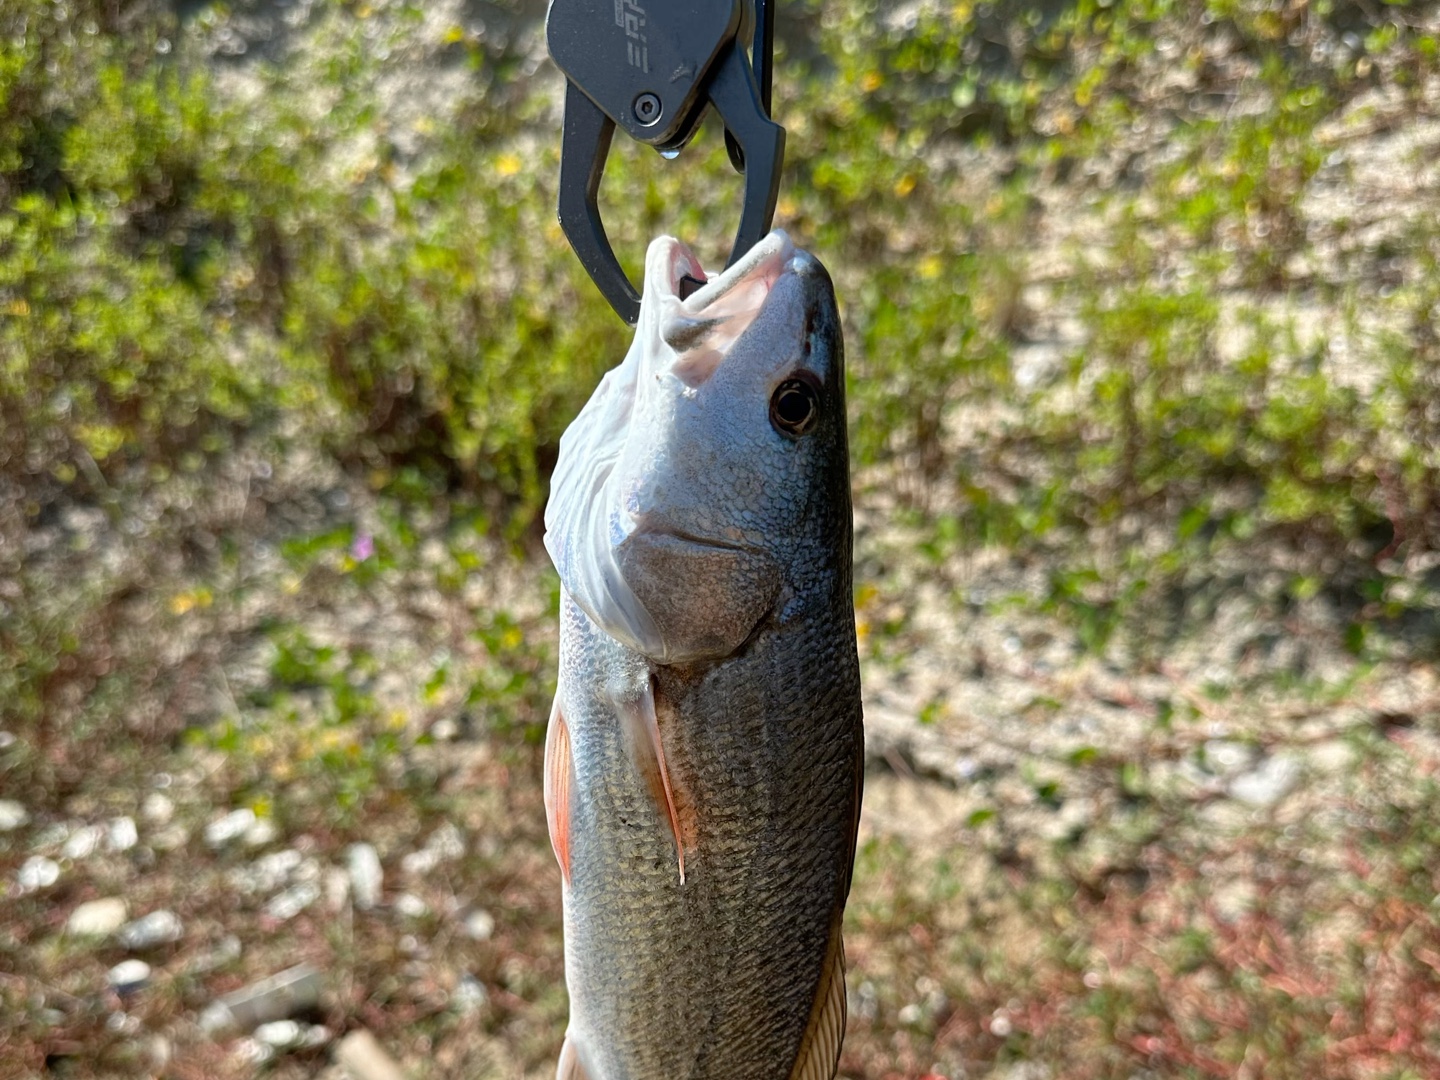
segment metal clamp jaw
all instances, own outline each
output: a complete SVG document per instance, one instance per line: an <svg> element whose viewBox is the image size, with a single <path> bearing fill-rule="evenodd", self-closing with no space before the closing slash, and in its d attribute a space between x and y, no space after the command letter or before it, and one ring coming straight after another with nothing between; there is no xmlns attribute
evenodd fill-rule
<svg viewBox="0 0 1440 1080"><path fill-rule="evenodd" d="M724 123L731 161L745 177L744 204L728 266L766 235L775 213L785 136L784 129L769 118L774 0L553 0L547 18L548 51L567 79L558 207L559 223L588 273L619 315L632 325L638 320L641 296L617 261L600 217L597 194L616 125L638 141L666 153L680 150L696 132L707 107L713 105ZM753 36L754 64L746 54L743 43Z"/></svg>

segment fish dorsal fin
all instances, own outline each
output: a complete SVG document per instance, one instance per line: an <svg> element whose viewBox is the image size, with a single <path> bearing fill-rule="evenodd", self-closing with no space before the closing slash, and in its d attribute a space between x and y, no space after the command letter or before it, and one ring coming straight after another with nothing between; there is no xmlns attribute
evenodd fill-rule
<svg viewBox="0 0 1440 1080"><path fill-rule="evenodd" d="M624 698L615 702L626 727L626 741L632 761L646 782L659 811L668 824L674 839L680 883L684 884L686 875L685 860L685 833L665 755L657 714L653 678L646 677L639 696Z"/></svg>
<svg viewBox="0 0 1440 1080"><path fill-rule="evenodd" d="M570 799L574 767L569 732L560 708L560 694L558 688L547 731L544 767L544 800L548 829L553 849L561 870L564 883L568 886L570 879Z"/></svg>
<svg viewBox="0 0 1440 1080"><path fill-rule="evenodd" d="M840 926L837 920L812 1014L794 1067L788 1080L833 1080L837 1069L846 1022L845 956Z"/></svg>

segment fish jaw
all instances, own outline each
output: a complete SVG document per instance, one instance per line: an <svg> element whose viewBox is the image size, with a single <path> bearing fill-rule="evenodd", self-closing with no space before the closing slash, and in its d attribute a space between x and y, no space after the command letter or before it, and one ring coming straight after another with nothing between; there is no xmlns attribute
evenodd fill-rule
<svg viewBox="0 0 1440 1080"><path fill-rule="evenodd" d="M707 280L698 259L680 241L663 236L649 247L642 312L632 346L621 365L609 373L563 439L546 516L546 545L572 598L598 626L624 645L661 664L713 662L741 648L767 614L784 605L788 585L783 568L792 558L821 451L788 443L769 421L770 396L782 379L804 369L816 384L837 377L824 369L831 353L838 372L838 328L832 289L820 266L777 229L727 271ZM839 433L843 455L843 389L835 388ZM681 280L688 277L705 283L682 299ZM815 349L818 325L826 339Z"/></svg>

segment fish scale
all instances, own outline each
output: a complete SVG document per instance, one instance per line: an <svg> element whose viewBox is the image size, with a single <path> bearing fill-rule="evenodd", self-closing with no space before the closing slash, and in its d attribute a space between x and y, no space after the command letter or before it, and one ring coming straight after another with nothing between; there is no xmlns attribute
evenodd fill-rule
<svg viewBox="0 0 1440 1080"><path fill-rule="evenodd" d="M547 811L564 881L566 975L572 1011L557 1076L566 1080L826 1080L833 1076L844 1021L840 921L851 873L863 766L863 736L851 588L851 525L841 346L830 281L818 263L776 232L747 259L681 300L680 278L704 271L675 241L656 241L647 260L646 300L631 355L605 380L563 441L545 536L562 578L560 683L547 744ZM817 410L803 430L776 422L773 401L784 385ZM723 355L703 352L715 333L726 335Z"/></svg>

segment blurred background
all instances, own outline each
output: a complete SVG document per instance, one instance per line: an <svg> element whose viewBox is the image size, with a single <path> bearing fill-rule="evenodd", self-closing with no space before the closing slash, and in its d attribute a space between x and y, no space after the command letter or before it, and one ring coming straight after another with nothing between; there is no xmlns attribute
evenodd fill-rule
<svg viewBox="0 0 1440 1080"><path fill-rule="evenodd" d="M1032 4L782 0L774 107L790 138L777 220L833 271L847 328L856 504L856 582L870 759L860 854L846 923L851 1021L840 1075L851 1080L1245 1077L1415 1078L1440 1076L1440 676L1440 12L1435 4L1337 0L1050 0ZM555 677L557 582L537 541L557 438L630 337L581 272L554 223L561 80L545 55L540 1L0 0L0 1077L340 1078L340 1038L367 1029L413 1078L549 1078L565 1021L558 886L541 807L540 747ZM612 239L633 272L654 234L679 234L717 264L732 239L741 189L713 124L676 163L618 140L601 197Z"/></svg>

